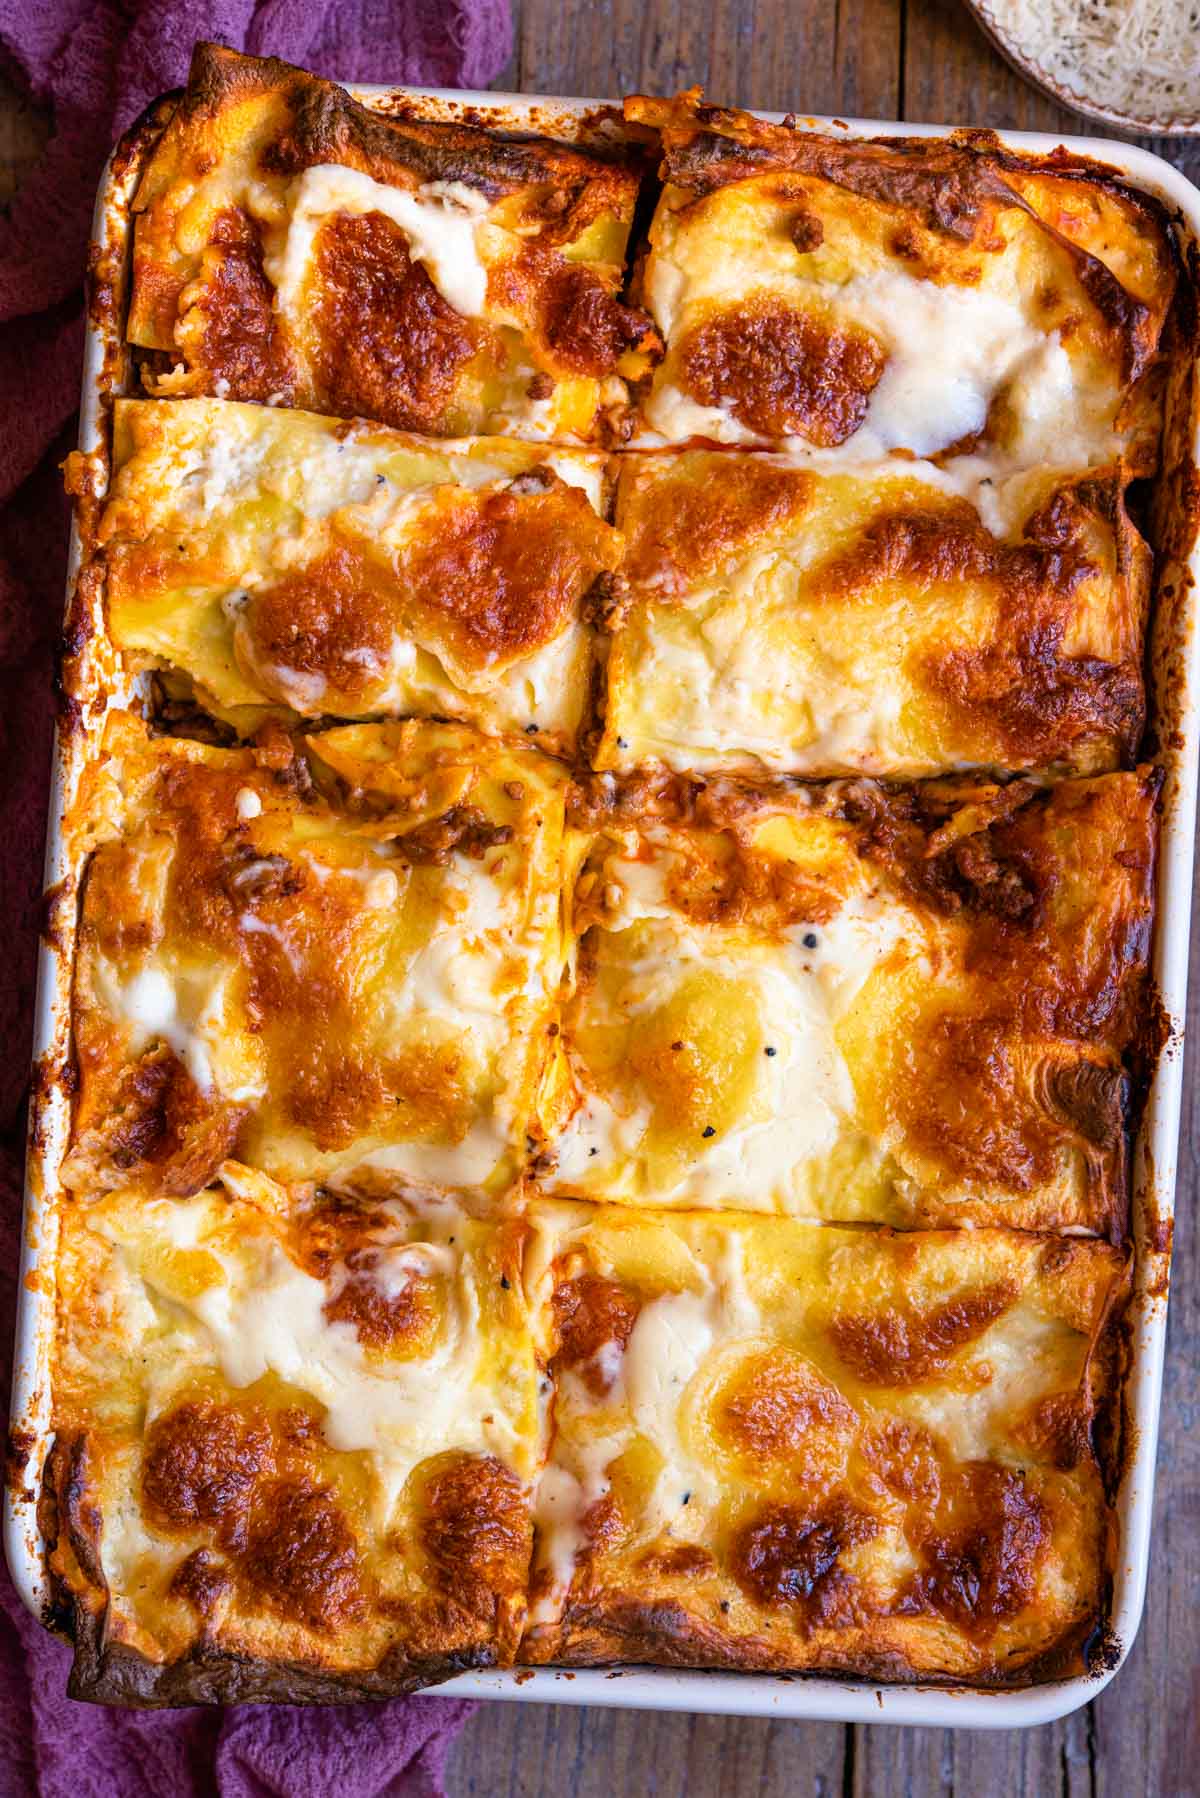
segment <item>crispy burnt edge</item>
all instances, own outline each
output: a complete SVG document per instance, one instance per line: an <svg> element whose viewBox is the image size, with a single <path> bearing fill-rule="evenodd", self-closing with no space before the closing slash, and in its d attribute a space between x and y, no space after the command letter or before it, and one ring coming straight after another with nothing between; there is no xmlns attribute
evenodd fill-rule
<svg viewBox="0 0 1200 1798"><path fill-rule="evenodd" d="M649 134L625 128L618 109L603 107L579 125L579 140L571 143L544 133L507 131L480 115L474 121L417 117L418 100L404 101L404 90L396 90L395 103L376 110L355 99L344 87L275 57L255 57L203 39L194 46L187 84L155 101L146 116L155 115L154 139L143 146L139 179L128 209L133 220L163 191L165 183L156 176L155 153L173 125L200 129L239 101L280 94L290 115L285 137L269 148L285 174L325 161L362 161L373 177L386 181L397 171L425 182L466 181L494 202L527 186L551 183L560 191L597 192L596 209L604 201L629 221L630 235L614 295L628 307L634 226L657 146ZM174 363L174 351L127 344L135 372L164 370ZM647 316L648 341L656 341Z"/></svg>
<svg viewBox="0 0 1200 1798"><path fill-rule="evenodd" d="M885 135L861 138L798 129L794 112L778 125L738 109L709 105L696 88L667 101L636 94L625 99L625 113L631 124L657 128L662 139L661 179L701 197L729 183L780 170L818 176L868 199L910 208L930 230L970 243L980 211L989 200L1022 210L1037 220L1075 264L1080 284L1103 318L1128 344L1121 375L1128 386L1145 373L1157 354L1160 332L1153 330L1154 309L1128 292L1102 261L1060 232L1005 177L1012 173L1070 178L1101 189L1131 208L1154 235L1170 277L1167 305L1185 273L1165 204L1131 185L1114 166L1060 147L1044 153L1010 151L992 129L963 127L936 139Z"/></svg>
<svg viewBox="0 0 1200 1798"><path fill-rule="evenodd" d="M1186 675L1190 634L1189 599L1195 585L1187 564L1200 536L1200 475L1192 451L1200 421L1200 244L1190 239L1180 255L1185 277L1178 283L1163 333L1163 356L1168 368L1159 471L1144 486L1145 535L1156 555L1149 625L1146 635L1145 675L1150 715L1143 749L1155 759L1169 762L1184 750L1184 724L1187 704Z"/></svg>
<svg viewBox="0 0 1200 1798"><path fill-rule="evenodd" d="M93 451L72 450L62 463L64 483L79 541L79 563L75 581L68 593L56 655L55 694L60 756L71 759L84 752L89 710L97 710L102 672L93 666L94 653L104 639L104 569L95 534L111 481L113 401L129 388L138 355L125 341L124 328L132 281L132 211L135 192L181 96L176 90L152 101L116 141L101 186L125 185L120 199L110 199L105 225L108 244L90 239L85 284L85 313L89 332L99 335L104 352L95 385L99 406L99 444Z"/></svg>
<svg viewBox="0 0 1200 1798"><path fill-rule="evenodd" d="M572 1606L562 1624L541 1640L536 1656L518 1653L518 1663L527 1666L555 1665L623 1668L670 1666L696 1671L728 1671L793 1680L837 1679L900 1686L929 1686L948 1690L1023 1689L1052 1680L1100 1673L1111 1663L1098 1659L1092 1643L1108 1643L1106 1620L1110 1600L1106 1595L1097 1614L1070 1624L1059 1639L1020 1664L944 1673L917 1666L901 1653L867 1646L825 1651L809 1666L800 1666L778 1651L755 1652L762 1638L730 1638L695 1620L677 1600L590 1599Z"/></svg>
<svg viewBox="0 0 1200 1798"><path fill-rule="evenodd" d="M829 1678L865 1680L890 1685L963 1689L1019 1690L1070 1677L1099 1677L1119 1664L1123 1651L1110 1626L1116 1567L1120 1544L1114 1501L1133 1446L1125 1410L1131 1342L1132 1250L1125 1251L1094 1323L1081 1382L1090 1406L1089 1443L1103 1489L1105 1540L1098 1601L1094 1611L1065 1625L1057 1638L1018 1662L1016 1653L994 1666L955 1674L920 1668L900 1652L863 1647L827 1650L811 1666L798 1667L759 1635L733 1637L693 1616L677 1599L634 1598L599 1591L568 1602L560 1621L533 1638L527 1632L517 1653L518 1664L632 1668L667 1665L699 1671L739 1671L796 1680ZM1047 1245L1062 1240L1046 1234Z"/></svg>
<svg viewBox="0 0 1200 1798"><path fill-rule="evenodd" d="M276 58L244 55L207 40L194 47L187 85L180 95L175 116L185 124L217 118L229 104L280 92L292 114L292 137L308 161L338 160L337 152L348 148L381 168L399 168L426 181L468 180L492 200L545 180L601 178L613 171L638 170L642 159L638 146L609 141L577 147L549 137L503 132L491 127L444 120L422 120L405 111L377 111L354 99L344 87Z"/></svg>
<svg viewBox="0 0 1200 1798"><path fill-rule="evenodd" d="M397 1646L372 1670L325 1671L292 1661L275 1662L226 1650L203 1635L173 1662L155 1663L134 1647L107 1639L109 1591L99 1555L100 1518L86 1491L87 1437L81 1432L56 1434L44 1466L37 1516L49 1575L50 1596L43 1619L47 1628L73 1642L74 1654L66 1695L76 1700L118 1707L161 1708L220 1703L336 1704L406 1695L444 1682L461 1673L497 1665L497 1654L485 1646L414 1660ZM87 1584L81 1592L55 1563L60 1547L69 1550Z"/></svg>

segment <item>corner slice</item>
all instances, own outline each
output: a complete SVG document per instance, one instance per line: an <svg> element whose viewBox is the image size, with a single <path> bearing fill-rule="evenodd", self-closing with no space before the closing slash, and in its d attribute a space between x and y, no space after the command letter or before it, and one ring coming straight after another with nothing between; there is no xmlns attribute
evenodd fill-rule
<svg viewBox="0 0 1200 1798"><path fill-rule="evenodd" d="M550 1456L537 1490L534 1571L522 1660L541 1663L648 1662L689 1666L840 1671L875 1679L958 1678L998 1682L1032 1677L1036 1661L1075 1659L1099 1615L1112 1531L1091 1431L1114 1372L1104 1326L1123 1290L1123 1259L1109 1246L991 1230L896 1236L761 1219L633 1214L618 1208L539 1206L527 1270L540 1350L553 1378Z"/></svg>
<svg viewBox="0 0 1200 1798"><path fill-rule="evenodd" d="M656 760L673 768L919 777L966 767L1065 767L1090 774L1133 757L1143 724L1142 637L1149 595L1150 555L1123 508L1124 472L1116 467L1083 476L1045 467L994 482L972 457L941 467L897 459L825 468L770 454L696 450L623 459L617 517L627 543L622 600L612 615L604 731L596 767L628 769Z"/></svg>
<svg viewBox="0 0 1200 1798"><path fill-rule="evenodd" d="M402 429L455 437L484 432L590 441L622 430L628 405L625 377L639 372L655 339L647 317L621 303L625 249L640 179L636 168L544 139L511 140L486 130L370 110L337 86L284 64L200 43L182 98L143 174L137 194L129 341L157 354L144 364L149 390L159 396L207 394L374 418Z"/></svg>
<svg viewBox="0 0 1200 1798"><path fill-rule="evenodd" d="M572 751L591 690L591 594L606 584L619 559L619 536L607 523L607 467L603 457L500 439L438 444L370 425L210 399L162 403L119 400L114 413L114 487L100 522L110 634L134 661L187 677L201 703L247 735L269 710L285 718L410 713L459 717L486 729L528 731L551 750Z"/></svg>
<svg viewBox="0 0 1200 1798"><path fill-rule="evenodd" d="M542 1098L543 1150L535 1171L545 1191L636 1205L756 1210L912 1227L973 1221L1121 1233L1127 1213L1130 1080L1124 1059L1142 1019L1152 908L1157 778L1148 770L1043 788L945 782L889 791L864 782L815 789L631 784L625 797L601 783L573 905L573 974Z"/></svg>
<svg viewBox="0 0 1200 1798"><path fill-rule="evenodd" d="M423 1205L398 1197L366 1209L327 1199L297 1211L271 1182L231 1167L224 1185L182 1200L126 1192L64 1208L54 1394L56 1441L47 1466L48 1555L59 1615L76 1639L71 1696L140 1706L228 1700L339 1701L415 1689L469 1667L511 1662L522 1626L531 1542L530 1485L539 1456L536 1371L520 1276L521 1223L480 1223L455 1204Z"/></svg>
<svg viewBox="0 0 1200 1798"><path fill-rule="evenodd" d="M295 744L280 732L251 749L227 751L173 739L152 740L128 715L115 715L71 825L95 845L83 886L74 1018L80 1084L66 1181L81 1190L143 1183L168 1195L198 1192L231 1156L284 1181L404 1179L437 1187L504 1189L518 1172L561 968L560 896L564 771L547 757L448 725L350 726Z"/></svg>
<svg viewBox="0 0 1200 1798"><path fill-rule="evenodd" d="M923 456L970 447L1020 467L1049 462L1080 468L1111 461L1119 448L1148 470L1156 465L1160 416L1154 362L1178 267L1164 214L1097 165L1067 158L1020 158L980 132L934 141L868 141L766 123L745 113L704 105L695 91L672 100L627 99L626 117L661 130L664 182L638 291L667 347L640 407L643 426L660 441L774 442L790 437L820 450L876 455L895 449Z"/></svg>

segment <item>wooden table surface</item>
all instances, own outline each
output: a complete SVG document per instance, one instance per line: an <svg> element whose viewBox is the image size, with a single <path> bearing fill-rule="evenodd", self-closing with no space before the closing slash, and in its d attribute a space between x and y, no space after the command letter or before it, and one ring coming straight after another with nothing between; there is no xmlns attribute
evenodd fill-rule
<svg viewBox="0 0 1200 1798"><path fill-rule="evenodd" d="M1193 1798L1200 1793L1200 1311L1193 1218L1200 1130L1193 1047L1188 1052L1166 1378L1149 1595L1139 1639L1119 1676L1091 1706L1060 1723L1009 1733L738 1720L550 1706L482 1705L451 1751L447 1784L453 1798L808 1798L1143 1798ZM666 92L699 82L714 101L781 110L1087 134L1088 124L1036 94L997 57L955 0L616 0L515 0L515 50L497 88L603 97L636 90ZM0 202L35 163L51 125L0 81ZM1200 140L1150 142L1200 185ZM1194 1046L1199 1003L1193 978L1188 1029ZM1200 963L1199 929L1193 933L1194 966Z"/></svg>

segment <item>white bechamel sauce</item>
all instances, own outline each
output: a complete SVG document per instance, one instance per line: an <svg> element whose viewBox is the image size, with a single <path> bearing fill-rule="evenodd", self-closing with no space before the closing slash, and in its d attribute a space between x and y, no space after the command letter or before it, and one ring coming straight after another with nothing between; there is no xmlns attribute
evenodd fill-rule
<svg viewBox="0 0 1200 1798"><path fill-rule="evenodd" d="M535 1492L539 1568L549 1573L551 1588L530 1616L531 1623L552 1621L558 1612L584 1541L583 1520L589 1508L609 1491L608 1470L636 1434L653 1443L664 1463L635 1525L639 1539L651 1540L689 1515L696 1519L720 1500L719 1475L691 1452L680 1428L681 1409L689 1388L713 1352L761 1335L761 1316L746 1281L741 1239L732 1231L717 1266L694 1263L696 1289L667 1293L642 1306L623 1354L614 1342L608 1389L599 1397L572 1371L561 1374L554 1408L559 1437Z"/></svg>
<svg viewBox="0 0 1200 1798"><path fill-rule="evenodd" d="M1018 302L983 289L924 281L889 269L857 277L836 292L836 312L865 326L887 349L887 363L868 403L866 425L885 448L905 448L923 457L983 428L993 394L1023 372L1030 361L1041 357L1047 340L1045 333L1029 325Z"/></svg>
<svg viewBox="0 0 1200 1798"><path fill-rule="evenodd" d="M355 1164L356 1169L371 1170L426 1183L433 1187L473 1188L485 1186L511 1145L497 1116L476 1116L464 1137L456 1143L446 1145L415 1140L384 1146L372 1151ZM330 1184L337 1185L337 1177L331 1177Z"/></svg>
<svg viewBox="0 0 1200 1798"><path fill-rule="evenodd" d="M109 1012L133 1031L135 1052L156 1038L163 1040L184 1065L199 1089L210 1096L214 1088L212 1061L205 1028L219 1022L223 982L217 981L208 995L202 995L198 1006L189 1007L187 1016L181 1006L178 982L163 966L151 962L123 981L114 974L109 978L101 977L102 996Z"/></svg>
<svg viewBox="0 0 1200 1798"><path fill-rule="evenodd" d="M960 1378L949 1398L945 1389L924 1392L918 1388L901 1394L895 1402L904 1413L943 1438L951 1455L960 1462L992 1458L1001 1444L1010 1439L1014 1417L1028 1412L1043 1394L1058 1389L1062 1380L1061 1344L1067 1332L1063 1322L1020 1303L1004 1313L1003 1328L986 1332L956 1366L987 1364L991 1378L977 1385Z"/></svg>
<svg viewBox="0 0 1200 1798"><path fill-rule="evenodd" d="M324 1407L323 1434L333 1449L370 1455L379 1481L379 1527L384 1527L411 1470L425 1458L450 1448L513 1460L519 1447L515 1429L491 1385L478 1378L484 1346L474 1285L463 1275L460 1251L447 1244L385 1243L375 1247L369 1277L391 1296L417 1273L438 1279L440 1326L435 1342L418 1356L373 1361L365 1352L352 1322L328 1320L324 1309L346 1283L347 1271L339 1265L327 1282L316 1279L297 1266L272 1237L252 1236L231 1253L210 1232L215 1213L211 1200L204 1197L154 1205L154 1233L182 1248L203 1248L223 1266L223 1280L188 1298L171 1297L203 1327L220 1371L235 1389L250 1386L269 1372L304 1391Z"/></svg>
<svg viewBox="0 0 1200 1798"><path fill-rule="evenodd" d="M791 665L782 653L769 663L765 656L760 612L729 584L729 602L717 605L695 634L661 630L639 661L637 679L648 691L669 690L673 704L661 707L650 721L635 717L621 726L630 746L618 754L631 767L648 752L675 766L702 766L728 760L730 748L782 771L886 772L895 760L890 748L897 737L904 693L900 683L874 681L866 688ZM810 727L801 741L796 722L807 718Z"/></svg>
<svg viewBox="0 0 1200 1798"><path fill-rule="evenodd" d="M165 489L176 501L191 502L193 509L206 519L233 495L252 491L261 478L271 447L267 434L247 429L251 421L229 410L229 429L211 432L203 443L187 446L183 453L185 463L178 486Z"/></svg>
<svg viewBox="0 0 1200 1798"><path fill-rule="evenodd" d="M207 1045L199 1031L180 1017L175 983L162 967L152 965L143 968L116 990L113 1010L145 1040L160 1036L184 1064L201 1092L211 1093L213 1086L212 1068Z"/></svg>
<svg viewBox="0 0 1200 1798"><path fill-rule="evenodd" d="M586 1541L582 1523L589 1502L581 1481L566 1467L552 1461L542 1470L535 1492L532 1514L538 1541L537 1567L543 1575L549 1575L548 1585L530 1607L527 1620L530 1626L552 1623L559 1615L563 1596L570 1585L577 1558Z"/></svg>
<svg viewBox="0 0 1200 1798"><path fill-rule="evenodd" d="M132 1052L139 1053L154 1039L162 1040L178 1057L203 1095L239 1104L259 1101L266 1090L262 1077L246 1068L242 1032L230 1029L227 987L233 971L229 968L185 976L152 958L132 974L123 977L104 960L96 965L97 996L114 1019L130 1028Z"/></svg>
<svg viewBox="0 0 1200 1798"><path fill-rule="evenodd" d="M400 882L395 871L389 868L384 868L370 875L364 883L364 902L369 909L388 910L394 908L399 900L400 892Z"/></svg>
<svg viewBox="0 0 1200 1798"><path fill-rule="evenodd" d="M752 444L760 441L759 437L723 408L703 405L673 383L665 382L652 389L644 405L644 413L647 423L663 443L679 443L691 438L700 438L726 444Z"/></svg>
<svg viewBox="0 0 1200 1798"><path fill-rule="evenodd" d="M636 1031L637 1020L667 1005L681 981L691 972L716 974L740 985L756 1013L763 1040L777 1051L758 1065L751 1115L741 1124L695 1143L673 1186L664 1183L654 1196L657 1204L737 1205L746 1209L774 1209L794 1192L807 1170L833 1149L856 1107L853 1083L835 1038L838 1023L876 967L903 942L914 956L922 951L918 922L902 907L862 894L851 897L831 921L811 927L818 947L804 946L809 927L798 923L778 943L737 950L717 931L708 932L677 917L663 928L653 924L644 958L628 966L617 1005ZM651 1093L632 1103L622 1094L591 1091L583 1063L577 1069L582 1099L557 1143L557 1180L569 1187L601 1188L637 1163L653 1121ZM641 891L651 885L646 864L612 860L608 877L623 886L631 875ZM650 892L650 917L662 916L661 904Z"/></svg>
<svg viewBox="0 0 1200 1798"><path fill-rule="evenodd" d="M888 357L882 375L869 396L863 425L833 452L842 462L876 458L898 448L924 458L984 428L993 397L1005 388L1019 429L1005 459L1019 467L1045 461L1084 468L1110 459L1117 442L1112 429L1112 392L1088 393L1059 336L1030 322L1021 290L922 279L892 266L858 274L841 285L796 280L767 291L802 310L815 304L841 323L861 326L877 340ZM703 281L689 279L665 254L654 253L647 299L665 336L687 331L689 307L698 300L719 306L745 300L746 271L734 260L705 270ZM726 444L762 441L722 407L704 406L669 380L661 380L646 402L645 417L651 432L666 443L699 436Z"/></svg>
<svg viewBox="0 0 1200 1798"><path fill-rule="evenodd" d="M588 633L583 625L569 618L558 635L528 656L498 670L487 669L487 681L472 679L467 691L486 692L494 705L502 706L514 729L523 729L527 723L536 723L543 731L570 730L578 724L579 696L586 684L586 669L580 670L579 663L589 650Z"/></svg>
<svg viewBox="0 0 1200 1798"><path fill-rule="evenodd" d="M301 317L315 239L322 225L332 216L380 214L393 221L407 237L410 259L423 263L434 285L454 309L465 317L479 317L486 303L487 271L477 248L476 228L489 211L488 199L462 182L432 182L413 192L376 181L364 173L332 163L307 168L293 186L286 236L281 250L264 256L264 271L276 290L276 305L283 314Z"/></svg>

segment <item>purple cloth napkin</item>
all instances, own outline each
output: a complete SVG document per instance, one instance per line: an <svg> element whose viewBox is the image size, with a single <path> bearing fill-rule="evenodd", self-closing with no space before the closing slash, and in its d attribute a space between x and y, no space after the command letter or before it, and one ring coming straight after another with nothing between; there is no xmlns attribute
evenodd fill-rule
<svg viewBox="0 0 1200 1798"><path fill-rule="evenodd" d="M68 515L57 466L73 443L83 340L81 282L96 184L111 142L152 98L184 81L194 38L204 36L253 53L275 54L336 79L486 88L506 61L512 35L507 0L212 0L204 8L182 0L0 0L0 46L14 75L39 103L53 105L55 131L40 165L0 222L0 630L0 844L0 1044L0 1392L6 1393L16 1287L24 1129L52 715L53 654L62 611ZM119 1712L76 1703L64 1697L69 1654L27 1614L0 1567L0 1791L15 1798L290 1798L435 1798L448 1745L474 1707L469 1703L413 1698L380 1705Z"/></svg>

